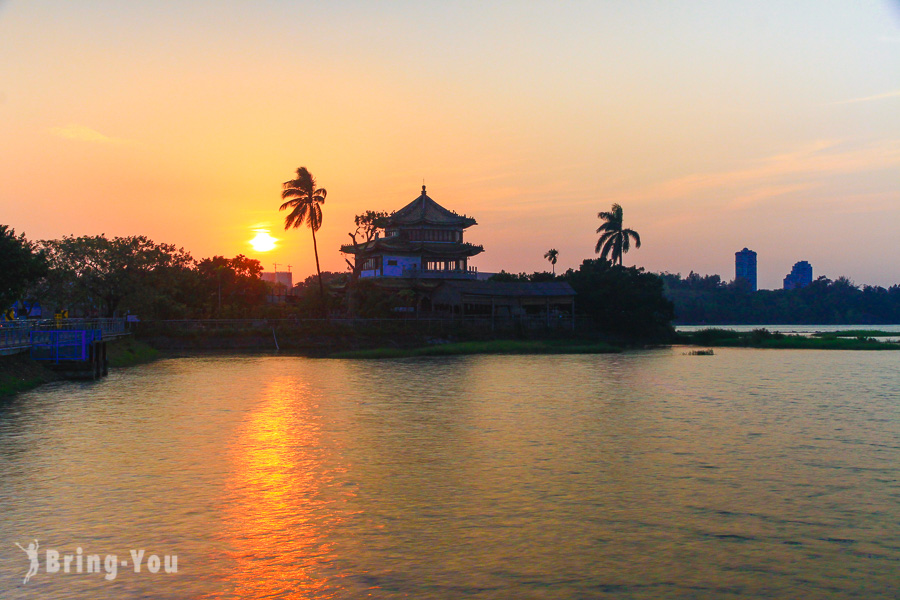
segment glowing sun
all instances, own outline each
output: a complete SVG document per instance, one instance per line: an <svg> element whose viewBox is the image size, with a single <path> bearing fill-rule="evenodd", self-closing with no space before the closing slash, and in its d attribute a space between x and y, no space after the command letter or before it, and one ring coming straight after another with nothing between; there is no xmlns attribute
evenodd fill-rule
<svg viewBox="0 0 900 600"><path fill-rule="evenodd" d="M252 239L249 242L253 249L258 252L267 252L273 250L276 246L277 238L272 237L267 229L256 229L256 236Z"/></svg>

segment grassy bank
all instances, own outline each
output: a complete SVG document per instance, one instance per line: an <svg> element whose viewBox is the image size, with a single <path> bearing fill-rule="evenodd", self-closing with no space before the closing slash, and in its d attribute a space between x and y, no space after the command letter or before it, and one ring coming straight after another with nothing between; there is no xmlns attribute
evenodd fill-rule
<svg viewBox="0 0 900 600"><path fill-rule="evenodd" d="M512 352L530 353L591 352L608 351L618 341L606 339L607 345L600 344L600 334L595 331L548 330L541 328L498 328L494 331L483 323L395 319L391 320L350 322L343 320L308 322L274 322L270 324L261 320L217 326L215 322L178 323L152 322L143 323L135 331L137 338L163 351L269 351L278 350L312 357L349 356L398 356Z"/></svg>
<svg viewBox="0 0 900 600"><path fill-rule="evenodd" d="M9 356L0 356L0 397L10 396L20 392L35 388L45 383L59 379L56 373L44 367L39 363L30 359L28 352Z"/></svg>
<svg viewBox="0 0 900 600"><path fill-rule="evenodd" d="M809 336L790 334L774 333L764 329L759 329L748 332L740 332L724 329L711 328L693 332L679 333L678 342L683 344L710 347L741 347L783 349L861 350L900 350L900 343L879 341L871 336L879 334L890 335L884 332L866 330L822 333Z"/></svg>
<svg viewBox="0 0 900 600"><path fill-rule="evenodd" d="M437 344L412 348L379 348L347 351L331 354L331 358L374 359L431 356L442 356L484 354L595 354L621 352L619 348L603 343L589 343L561 340L493 340L489 341L477 341Z"/></svg>
<svg viewBox="0 0 900 600"><path fill-rule="evenodd" d="M884 337L896 337L899 335L895 332L889 332L881 330L873 330L859 329L857 330L850 330L827 332L818 332L811 334L816 337L827 338L861 338Z"/></svg>
<svg viewBox="0 0 900 600"><path fill-rule="evenodd" d="M107 355L110 368L119 368L137 365L152 361L160 356L160 352L146 343L135 339L130 336L109 343L107 347Z"/></svg>

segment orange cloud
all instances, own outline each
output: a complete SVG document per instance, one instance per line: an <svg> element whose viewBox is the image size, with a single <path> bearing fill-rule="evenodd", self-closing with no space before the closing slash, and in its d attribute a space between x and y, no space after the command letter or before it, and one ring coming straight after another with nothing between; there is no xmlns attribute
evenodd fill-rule
<svg viewBox="0 0 900 600"><path fill-rule="evenodd" d="M612 197L607 200L622 203L629 200L646 201L698 199L713 192L717 198L732 198L730 208L737 208L769 198L817 187L830 176L900 167L900 140L886 140L863 147L846 148L838 142L821 141L810 144L795 151L760 159L745 168L728 171L692 174L669 180L632 192Z"/></svg>
<svg viewBox="0 0 900 600"><path fill-rule="evenodd" d="M71 124L64 127L54 127L49 129L50 133L62 138L93 143L112 144L121 144L126 140L110 137L96 130L86 126L77 124Z"/></svg>
<svg viewBox="0 0 900 600"><path fill-rule="evenodd" d="M830 103L833 105L847 104L864 102L875 101L890 98L900 97L900 90L896 90L890 92L874 95Z"/></svg>

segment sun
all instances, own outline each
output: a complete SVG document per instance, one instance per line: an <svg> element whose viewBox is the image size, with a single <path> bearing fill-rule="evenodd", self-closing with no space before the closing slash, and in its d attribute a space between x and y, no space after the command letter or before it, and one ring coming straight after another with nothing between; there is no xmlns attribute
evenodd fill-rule
<svg viewBox="0 0 900 600"><path fill-rule="evenodd" d="M249 242L253 249L258 252L267 252L273 250L276 246L278 239L271 236L267 229L255 229L256 236L252 239Z"/></svg>

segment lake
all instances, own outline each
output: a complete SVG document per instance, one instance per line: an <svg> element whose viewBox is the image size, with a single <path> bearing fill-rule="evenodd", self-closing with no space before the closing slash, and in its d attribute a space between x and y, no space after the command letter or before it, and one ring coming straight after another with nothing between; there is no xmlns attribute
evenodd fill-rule
<svg viewBox="0 0 900 600"><path fill-rule="evenodd" d="M57 382L0 403L0 598L555 598L897 598L900 585L900 353L886 352L792 351L717 348L714 356L689 356L679 347L614 355L550 356L477 356L360 361L274 356L202 356L172 359L114 372L99 383ZM29 564L27 543L39 540L37 572L23 584ZM59 553L59 572L48 572L47 549ZM165 572L165 557L177 557L177 572ZM136 574L132 550L143 566Z"/></svg>

